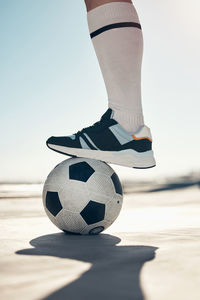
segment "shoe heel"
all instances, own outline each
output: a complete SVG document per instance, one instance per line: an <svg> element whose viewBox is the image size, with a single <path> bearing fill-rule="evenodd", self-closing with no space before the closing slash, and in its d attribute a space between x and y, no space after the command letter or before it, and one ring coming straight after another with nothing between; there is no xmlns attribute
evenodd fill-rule
<svg viewBox="0 0 200 300"><path fill-rule="evenodd" d="M121 165L138 169L145 169L155 167L156 163L154 157L153 151L152 150L146 151L142 153L136 152L136 151L131 149L127 149L122 151L116 152L115 163Z"/></svg>

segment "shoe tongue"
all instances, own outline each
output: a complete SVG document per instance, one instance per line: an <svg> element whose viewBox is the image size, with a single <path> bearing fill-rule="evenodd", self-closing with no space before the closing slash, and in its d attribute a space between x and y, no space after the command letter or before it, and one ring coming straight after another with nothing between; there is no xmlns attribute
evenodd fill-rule
<svg viewBox="0 0 200 300"><path fill-rule="evenodd" d="M106 112L102 115L101 120L106 120L111 119L112 112L113 112L111 108L108 108Z"/></svg>

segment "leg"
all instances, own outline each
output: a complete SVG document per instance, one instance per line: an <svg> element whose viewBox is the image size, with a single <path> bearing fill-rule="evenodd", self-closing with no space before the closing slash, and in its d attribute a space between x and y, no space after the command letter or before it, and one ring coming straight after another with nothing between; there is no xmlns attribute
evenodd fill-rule
<svg viewBox="0 0 200 300"><path fill-rule="evenodd" d="M101 5L112 2L125 2L132 3L132 1L130 0L85 0L85 4L86 4L87 11L89 11Z"/></svg>
<svg viewBox="0 0 200 300"><path fill-rule="evenodd" d="M87 14L88 25L93 45L97 56L104 80L108 96L108 105L114 112L114 117L120 124L123 128L129 132L135 132L144 124L142 107L141 92L141 69L143 50L143 37L140 22L136 10L131 1L91 0L84 0L89 10Z"/></svg>
<svg viewBox="0 0 200 300"><path fill-rule="evenodd" d="M150 129L143 122L143 117L141 99L141 69L143 46L142 30L136 10L130 0L85 0L87 11L87 18L90 35L100 66L107 91L108 97L108 109L101 118L101 120L93 125L83 129L70 136L64 137L52 137L48 139L47 146L53 150L71 156L75 156L95 159L119 165L137 168L149 168L155 166L155 161L152 149L152 141Z"/></svg>

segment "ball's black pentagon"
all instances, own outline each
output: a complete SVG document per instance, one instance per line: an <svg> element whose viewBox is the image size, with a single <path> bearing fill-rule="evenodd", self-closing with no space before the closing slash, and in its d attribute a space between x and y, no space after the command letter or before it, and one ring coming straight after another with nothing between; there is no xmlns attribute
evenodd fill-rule
<svg viewBox="0 0 200 300"><path fill-rule="evenodd" d="M62 207L61 203L60 202L58 193L56 192L47 191L46 198L46 206L50 213L54 216L55 216L61 211Z"/></svg>
<svg viewBox="0 0 200 300"><path fill-rule="evenodd" d="M100 203L93 201L89 201L89 202L85 208L80 213L82 217L88 225L90 225L99 222L103 220L105 215L105 204Z"/></svg>
<svg viewBox="0 0 200 300"><path fill-rule="evenodd" d="M73 180L77 180L79 181L86 182L95 171L87 162L79 162L74 164L69 167L69 178Z"/></svg>
<svg viewBox="0 0 200 300"><path fill-rule="evenodd" d="M113 173L111 177L112 180L115 188L116 193L120 194L122 195L123 193L122 186L120 181L119 178L116 173Z"/></svg>

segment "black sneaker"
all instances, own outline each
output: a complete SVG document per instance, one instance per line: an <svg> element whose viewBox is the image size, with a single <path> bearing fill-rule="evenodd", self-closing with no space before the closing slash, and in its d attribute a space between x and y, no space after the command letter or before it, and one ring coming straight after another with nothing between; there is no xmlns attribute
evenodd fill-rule
<svg viewBox="0 0 200 300"><path fill-rule="evenodd" d="M48 139L46 143L49 148L57 152L70 156L74 156L95 159L107 162L108 163L129 167L138 168L150 168L156 165L152 148L152 139L150 129L146 126L141 126L137 132L132 133L125 131L116 120L112 119L113 111L109 108L104 114L98 122L70 136L54 137L53 136Z"/></svg>

